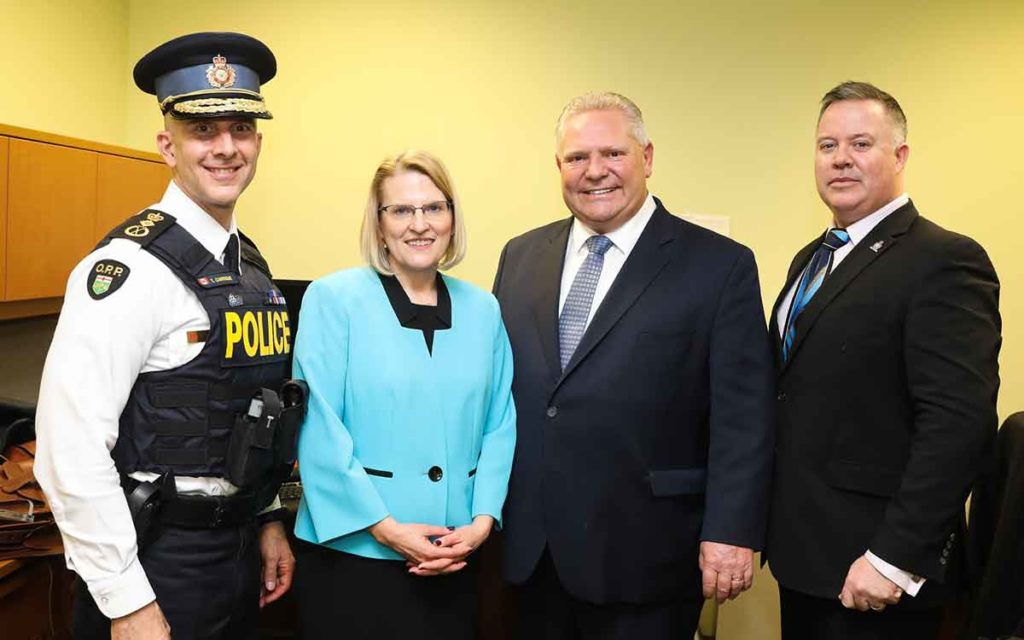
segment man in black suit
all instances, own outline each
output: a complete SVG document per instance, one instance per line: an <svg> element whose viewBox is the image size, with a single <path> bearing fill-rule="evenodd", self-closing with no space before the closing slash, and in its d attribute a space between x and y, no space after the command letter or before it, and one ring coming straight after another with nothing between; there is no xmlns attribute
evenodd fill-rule
<svg viewBox="0 0 1024 640"><path fill-rule="evenodd" d="M784 640L934 638L941 622L942 605L960 586L965 499L991 449L997 423L998 353L1001 341L997 277L984 250L973 240L946 230L921 217L903 190L903 177L908 155L905 115L894 98L870 84L849 82L832 89L823 97L817 132L815 172L819 194L832 213L831 229L798 252L772 315L778 366L778 437L774 487L766 557L779 583Z"/></svg>
<svg viewBox="0 0 1024 640"><path fill-rule="evenodd" d="M519 588L521 638L683 638L694 634L702 597L733 598L752 584L752 555L763 543L773 441L771 356L754 259L750 249L673 216L646 189L654 155L638 107L621 95L606 93L584 95L568 103L558 122L556 163L561 173L564 200L573 215L511 240L503 251L494 286L514 351L518 438L505 516L505 577Z"/></svg>

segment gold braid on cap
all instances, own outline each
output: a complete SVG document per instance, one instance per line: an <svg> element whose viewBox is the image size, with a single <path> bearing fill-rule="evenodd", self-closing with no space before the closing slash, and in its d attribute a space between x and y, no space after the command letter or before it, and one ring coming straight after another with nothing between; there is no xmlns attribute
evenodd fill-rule
<svg viewBox="0 0 1024 640"><path fill-rule="evenodd" d="M172 108L177 112L189 114L204 114L225 112L229 111L262 114L267 113L267 109L263 101L239 98L207 98L203 99L185 101L174 104Z"/></svg>

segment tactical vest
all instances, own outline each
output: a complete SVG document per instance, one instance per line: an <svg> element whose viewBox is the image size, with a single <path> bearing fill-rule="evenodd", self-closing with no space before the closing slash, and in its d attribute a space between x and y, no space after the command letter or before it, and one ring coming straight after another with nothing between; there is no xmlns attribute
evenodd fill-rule
<svg viewBox="0 0 1024 640"><path fill-rule="evenodd" d="M250 412L254 396L263 389L280 390L288 374L288 356L291 347L290 326L284 298L271 279L268 266L253 244L241 235L242 275L237 275L221 263L167 213L149 209L125 222L106 237L101 246L116 237L133 240L162 262L198 297L210 319L209 332L189 332L189 342L204 342L201 352L193 360L169 370L141 373L136 380L120 417L118 439L111 454L121 475L138 471L198 477L229 477L227 455L236 420Z"/></svg>

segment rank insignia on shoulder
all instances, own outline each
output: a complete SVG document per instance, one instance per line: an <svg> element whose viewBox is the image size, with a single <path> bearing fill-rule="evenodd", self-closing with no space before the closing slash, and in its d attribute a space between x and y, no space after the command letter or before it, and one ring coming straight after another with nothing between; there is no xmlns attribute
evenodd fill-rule
<svg viewBox="0 0 1024 640"><path fill-rule="evenodd" d="M222 273L220 274L211 274L198 277L196 281L200 286L206 289L235 284L239 281L233 273Z"/></svg>
<svg viewBox="0 0 1024 640"><path fill-rule="evenodd" d="M90 296L95 300L99 300L111 295L122 286L130 273L130 267L118 261L106 259L96 262L92 268L87 283L87 289Z"/></svg>
<svg viewBox="0 0 1024 640"><path fill-rule="evenodd" d="M139 214L130 218L113 232L110 237L117 237L130 239L144 246L150 242L157 236L175 223L174 217L160 211L152 209L148 209Z"/></svg>

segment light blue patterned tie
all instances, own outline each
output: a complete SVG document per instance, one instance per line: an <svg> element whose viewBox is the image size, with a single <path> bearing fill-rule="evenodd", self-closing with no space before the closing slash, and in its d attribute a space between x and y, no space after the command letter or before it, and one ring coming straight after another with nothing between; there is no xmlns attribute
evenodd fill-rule
<svg viewBox="0 0 1024 640"><path fill-rule="evenodd" d="M604 265L604 255L613 244L611 240L601 234L589 237L585 243L589 253L577 273L571 285L559 319L560 360L562 369L564 370L580 342L585 331L594 295Z"/></svg>
<svg viewBox="0 0 1024 640"><path fill-rule="evenodd" d="M783 336L782 350L783 362L788 360L796 335L796 320L821 286L831 269L834 252L849 242L850 238L847 231L840 229L831 229L812 257L800 280L791 304Z"/></svg>

